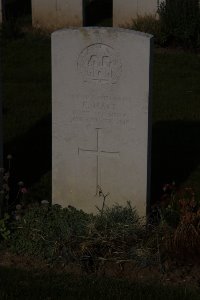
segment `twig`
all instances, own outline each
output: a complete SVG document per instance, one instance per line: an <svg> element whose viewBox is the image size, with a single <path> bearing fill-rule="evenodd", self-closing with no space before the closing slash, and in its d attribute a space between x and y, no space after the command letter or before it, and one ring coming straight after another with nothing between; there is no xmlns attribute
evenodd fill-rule
<svg viewBox="0 0 200 300"><path fill-rule="evenodd" d="M105 207L105 203L107 196L111 193L104 194L101 187L99 186L97 186L97 187L99 191L98 190L98 195L99 197L103 197L103 202L102 207L100 211L101 213L101 217L103 214L103 212Z"/></svg>

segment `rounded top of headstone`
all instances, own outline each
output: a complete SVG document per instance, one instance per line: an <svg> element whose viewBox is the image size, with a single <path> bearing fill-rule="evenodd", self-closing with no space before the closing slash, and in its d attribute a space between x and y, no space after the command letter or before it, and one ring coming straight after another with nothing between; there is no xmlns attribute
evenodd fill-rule
<svg viewBox="0 0 200 300"><path fill-rule="evenodd" d="M125 33L134 35L140 37L148 38L149 39L153 38L153 35L146 33L129 29L114 27L71 27L67 28L64 28L57 30L52 33L52 35L56 35L65 32L73 31L74 32L80 32L84 34L88 34L91 32L106 32L112 34L121 33Z"/></svg>

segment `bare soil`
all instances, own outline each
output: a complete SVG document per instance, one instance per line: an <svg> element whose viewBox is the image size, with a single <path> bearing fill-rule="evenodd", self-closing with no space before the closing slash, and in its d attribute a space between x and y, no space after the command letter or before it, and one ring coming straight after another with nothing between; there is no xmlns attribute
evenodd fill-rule
<svg viewBox="0 0 200 300"><path fill-rule="evenodd" d="M110 261L105 261L99 265L97 270L84 268L80 265L76 264L60 265L52 265L40 260L35 258L35 257L16 255L8 251L0 251L0 266L12 268L16 268L28 271L41 272L49 272L49 270L53 270L55 274L59 274L64 272L68 273L72 273L78 276L88 274L94 273L96 276L100 276L116 278L125 279L129 281L137 281L154 282L165 285L182 286L200 289L200 261L193 263L188 263L166 262L164 266L165 270L164 274L160 269L159 266L147 267L142 268L137 266L133 261L127 262L118 263Z"/></svg>

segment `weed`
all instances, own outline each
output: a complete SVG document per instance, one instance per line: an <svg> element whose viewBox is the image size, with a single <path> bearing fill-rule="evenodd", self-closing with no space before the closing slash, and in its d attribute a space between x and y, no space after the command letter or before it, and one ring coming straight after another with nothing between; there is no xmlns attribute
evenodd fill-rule
<svg viewBox="0 0 200 300"><path fill-rule="evenodd" d="M164 252L169 254L173 258L177 257L187 260L193 259L195 257L199 256L200 238L200 207L199 202L195 198L195 194L192 188L187 187L180 189L177 188L174 183L172 184L168 184L164 186L164 194L161 200L160 205L158 203L159 217L159 224L157 223L155 227L157 233L162 241L161 246ZM165 204L163 207L163 200Z"/></svg>
<svg viewBox="0 0 200 300"><path fill-rule="evenodd" d="M66 263L71 262L79 263L87 267L96 264L97 268L98 262L102 258L117 261L124 259L130 259L131 248L136 246L137 242L141 239L143 228L136 213L129 202L126 207L116 205L111 208L104 207L104 211L96 215L87 214L70 206L67 208L62 208L58 205L48 206L44 205L40 206L34 206L28 209L19 221L15 225L10 244L12 250L17 253L33 255L46 259L50 262L62 262Z"/></svg>

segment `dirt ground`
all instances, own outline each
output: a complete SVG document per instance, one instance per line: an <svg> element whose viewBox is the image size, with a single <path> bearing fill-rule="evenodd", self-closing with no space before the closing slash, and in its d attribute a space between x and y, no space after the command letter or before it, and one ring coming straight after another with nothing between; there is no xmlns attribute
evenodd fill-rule
<svg viewBox="0 0 200 300"><path fill-rule="evenodd" d="M105 261L100 263L98 269L87 269L75 264L62 265L62 264L53 266L33 257L27 257L13 254L7 251L0 251L0 266L17 268L29 271L49 272L49 270L53 270L57 274L65 272L72 273L78 276L86 273L91 274L92 272L98 276L110 277L115 278L126 279L129 281L150 281L158 283L165 285L170 285L183 286L195 288L200 289L200 262L196 263L187 263L166 262L164 266L165 272L163 273L158 266L142 268L137 266L133 261L117 263L110 261Z"/></svg>

